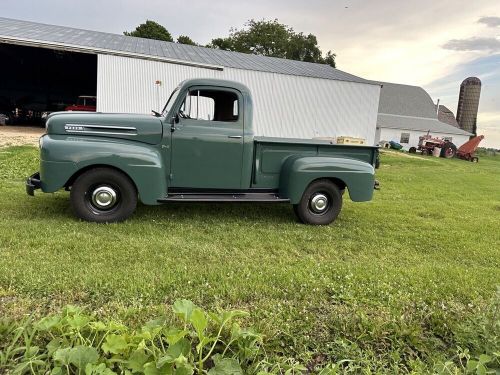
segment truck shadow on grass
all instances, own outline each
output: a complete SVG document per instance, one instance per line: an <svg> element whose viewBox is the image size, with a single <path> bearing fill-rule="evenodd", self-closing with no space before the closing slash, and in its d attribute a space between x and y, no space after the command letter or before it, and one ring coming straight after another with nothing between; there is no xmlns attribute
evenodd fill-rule
<svg viewBox="0 0 500 375"><path fill-rule="evenodd" d="M229 223L239 221L261 223L279 224L284 223L298 223L298 220L294 214L291 204L266 204L244 203L231 203L221 202L219 203L171 203L158 206L147 206L140 203L130 220L147 220L151 219L160 220L172 220L186 222L200 221L207 222L224 222Z"/></svg>
<svg viewBox="0 0 500 375"><path fill-rule="evenodd" d="M294 224L299 223L290 204L266 204L221 202L217 203L194 203L170 203L157 206L149 206L139 203L135 212L127 221L133 223L155 221L163 222L170 221L189 223L201 222L206 223L223 223L228 224L239 222L261 224L265 223L272 224ZM5 214L12 218L17 216L24 217L28 211L31 220L44 220L51 219L75 222L84 222L74 216L69 199L69 195L61 192L53 195L41 195L32 200L28 200L22 210L5 207Z"/></svg>

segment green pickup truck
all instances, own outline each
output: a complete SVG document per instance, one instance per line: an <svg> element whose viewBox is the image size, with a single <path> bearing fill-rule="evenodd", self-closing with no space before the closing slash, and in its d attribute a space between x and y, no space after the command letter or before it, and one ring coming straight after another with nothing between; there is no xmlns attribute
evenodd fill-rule
<svg viewBox="0 0 500 375"><path fill-rule="evenodd" d="M341 210L343 193L347 188L352 201L370 201L377 183L374 177L374 168L378 163L378 148L370 146L333 145L329 141L254 137L252 123L252 97L248 88L236 82L211 79L195 79L182 82L171 95L162 112L153 115L109 114L82 112L62 112L51 114L47 121L47 133L40 138L40 170L26 180L26 192L33 196L36 188L48 193L64 188L70 191L70 200L76 216L87 221L102 222L118 222L126 219L134 212L138 199L147 206L173 202L286 202L291 203L298 218L304 223L320 225L328 224L335 220Z"/></svg>

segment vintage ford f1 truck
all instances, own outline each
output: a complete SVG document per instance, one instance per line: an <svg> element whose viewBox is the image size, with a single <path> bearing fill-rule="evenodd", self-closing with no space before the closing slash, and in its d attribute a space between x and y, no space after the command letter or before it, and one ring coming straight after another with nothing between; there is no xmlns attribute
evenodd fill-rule
<svg viewBox="0 0 500 375"><path fill-rule="evenodd" d="M62 188L70 191L70 200L75 213L81 219L97 222L115 222L125 220L134 212L138 199L147 206L171 202L287 202L293 205L295 213L302 222L310 224L328 224L335 220L341 210L343 193L346 188L352 201L370 201L377 184L374 178L374 168L378 161L378 148L371 146L334 145L327 141L255 137L252 128L252 97L248 88L239 83L212 79L195 79L182 82L170 97L162 113L147 115L64 112L51 114L47 120L47 133L40 138L40 170L26 180L26 191L31 196L38 187L45 192L54 192Z"/></svg>

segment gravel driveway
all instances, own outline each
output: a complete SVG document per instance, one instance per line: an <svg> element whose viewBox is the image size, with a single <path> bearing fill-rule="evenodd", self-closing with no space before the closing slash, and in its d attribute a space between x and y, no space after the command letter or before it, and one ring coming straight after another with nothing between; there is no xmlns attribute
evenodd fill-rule
<svg viewBox="0 0 500 375"><path fill-rule="evenodd" d="M38 140L41 135L45 133L45 128L40 127L18 126L0 126L0 147L7 146L32 145L38 145Z"/></svg>

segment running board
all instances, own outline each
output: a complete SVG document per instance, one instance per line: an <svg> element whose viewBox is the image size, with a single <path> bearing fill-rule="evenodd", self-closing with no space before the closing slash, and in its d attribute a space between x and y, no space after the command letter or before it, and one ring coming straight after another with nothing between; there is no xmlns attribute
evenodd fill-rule
<svg viewBox="0 0 500 375"><path fill-rule="evenodd" d="M273 202L271 203L289 202L289 199L281 198L277 195L273 193L232 193L234 194L226 193L223 194L219 193L205 193L207 194L190 192L184 193L176 192L169 195L166 197L157 201L161 203L176 202L259 202L266 203Z"/></svg>

